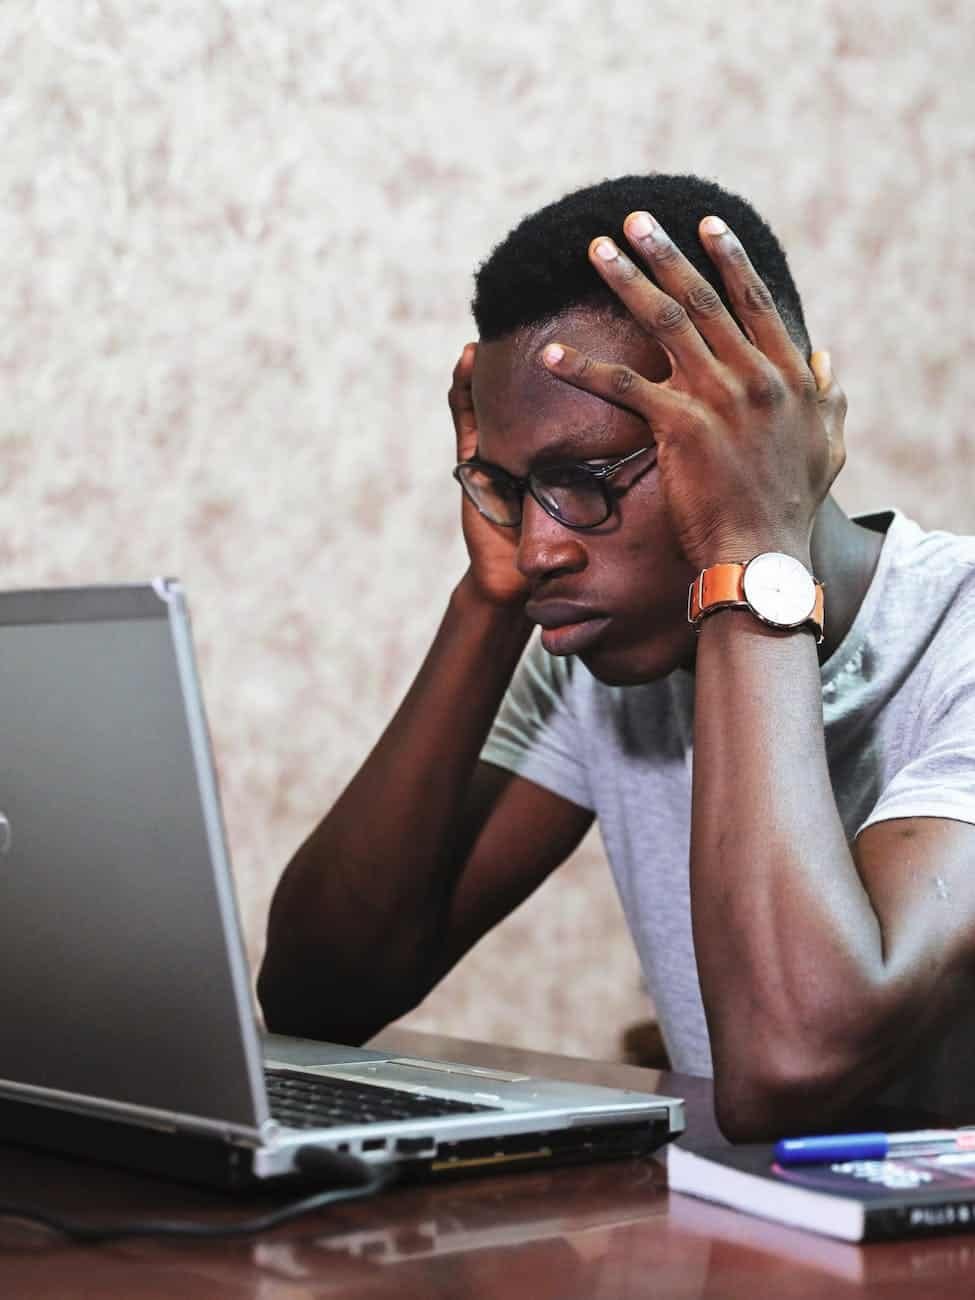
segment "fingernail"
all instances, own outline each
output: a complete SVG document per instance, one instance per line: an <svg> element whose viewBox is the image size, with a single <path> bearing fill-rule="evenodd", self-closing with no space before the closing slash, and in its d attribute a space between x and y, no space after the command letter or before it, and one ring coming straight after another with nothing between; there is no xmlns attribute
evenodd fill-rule
<svg viewBox="0 0 975 1300"><path fill-rule="evenodd" d="M818 350L812 355L813 371L819 388L823 390L829 387L832 379L831 360L829 353L824 350Z"/></svg>
<svg viewBox="0 0 975 1300"><path fill-rule="evenodd" d="M636 238L645 238L650 234L654 226L654 222L649 213L642 210L629 215L624 224L628 234Z"/></svg>
<svg viewBox="0 0 975 1300"><path fill-rule="evenodd" d="M597 256L604 261L611 261L617 258L619 254L616 246L611 240L603 238L596 242L594 250Z"/></svg>
<svg viewBox="0 0 975 1300"><path fill-rule="evenodd" d="M716 216L708 216L701 222L701 230L706 234L715 236L723 234L727 232L728 228L725 222L720 218Z"/></svg>
<svg viewBox="0 0 975 1300"><path fill-rule="evenodd" d="M550 344L544 349L543 356L546 363L554 365L559 363L565 355L563 347L557 344Z"/></svg>

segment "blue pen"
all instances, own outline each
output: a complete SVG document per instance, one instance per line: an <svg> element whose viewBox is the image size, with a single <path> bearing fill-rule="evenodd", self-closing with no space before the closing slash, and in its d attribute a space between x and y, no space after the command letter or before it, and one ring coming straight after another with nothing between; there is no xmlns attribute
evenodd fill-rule
<svg viewBox="0 0 975 1300"><path fill-rule="evenodd" d="M786 1165L845 1162L868 1160L882 1160L890 1156L914 1156L975 1149L975 1128L937 1129L895 1133L872 1132L818 1136L781 1140L773 1147L776 1162Z"/></svg>

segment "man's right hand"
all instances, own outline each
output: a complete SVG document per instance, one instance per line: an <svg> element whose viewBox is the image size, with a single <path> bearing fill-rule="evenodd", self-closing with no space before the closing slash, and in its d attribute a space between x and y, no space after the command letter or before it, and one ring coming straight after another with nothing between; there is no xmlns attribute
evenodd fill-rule
<svg viewBox="0 0 975 1300"><path fill-rule="evenodd" d="M479 512L462 492L462 528L470 559L469 576L477 595L482 599L496 606L518 606L526 600L529 586L515 565L519 535L518 528L506 528L492 523ZM478 438L476 420L472 396L472 379L477 347L476 343L468 343L464 348L454 369L448 400L453 418L458 462L476 455Z"/></svg>

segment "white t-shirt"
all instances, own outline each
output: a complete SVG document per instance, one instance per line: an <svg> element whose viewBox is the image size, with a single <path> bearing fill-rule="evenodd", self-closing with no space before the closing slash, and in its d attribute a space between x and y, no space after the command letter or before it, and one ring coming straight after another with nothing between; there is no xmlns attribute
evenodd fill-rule
<svg viewBox="0 0 975 1300"><path fill-rule="evenodd" d="M692 939L689 893L689 849L694 680L684 669L645 686L613 687L599 683L577 659L549 657L536 639L528 646L481 756L595 812L605 848L675 1069L710 1076L712 1063ZM821 667L826 752L838 811L850 842L869 824L890 818L935 816L975 823L975 538L924 530L896 510L857 520L886 535L872 582L844 641ZM938 1100L967 1087L975 1109L975 1007L925 1054L917 1074L884 1098L938 1109Z"/></svg>

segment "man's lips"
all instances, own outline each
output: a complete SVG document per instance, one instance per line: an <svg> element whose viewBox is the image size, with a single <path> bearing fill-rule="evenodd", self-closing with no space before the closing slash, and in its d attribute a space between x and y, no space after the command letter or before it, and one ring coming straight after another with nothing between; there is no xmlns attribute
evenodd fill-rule
<svg viewBox="0 0 975 1300"><path fill-rule="evenodd" d="M547 599L543 600L529 600L525 606L525 611L529 619L545 628L554 628L604 617L600 611L592 609L580 603L564 600Z"/></svg>
<svg viewBox="0 0 975 1300"><path fill-rule="evenodd" d="M598 611L574 602L557 600L527 601L525 608L527 616L543 628L541 640L544 647L549 653L563 655L579 653L592 645L609 625L610 618Z"/></svg>

